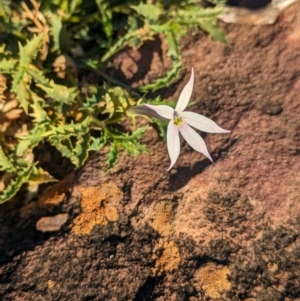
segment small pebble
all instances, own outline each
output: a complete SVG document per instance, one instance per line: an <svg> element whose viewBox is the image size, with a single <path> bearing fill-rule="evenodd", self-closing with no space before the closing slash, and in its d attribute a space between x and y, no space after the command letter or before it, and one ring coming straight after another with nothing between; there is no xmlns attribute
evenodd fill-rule
<svg viewBox="0 0 300 301"><path fill-rule="evenodd" d="M50 217L43 217L38 220L36 224L36 228L38 231L45 232L51 232L60 230L61 226L66 223L66 222L68 218L68 214L58 214L58 215Z"/></svg>

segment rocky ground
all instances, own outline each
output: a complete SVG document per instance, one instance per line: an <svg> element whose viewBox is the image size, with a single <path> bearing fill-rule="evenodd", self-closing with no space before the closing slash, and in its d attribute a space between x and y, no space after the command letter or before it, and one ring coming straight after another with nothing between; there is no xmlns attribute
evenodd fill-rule
<svg viewBox="0 0 300 301"><path fill-rule="evenodd" d="M275 24L268 26L256 26L244 24L221 24L228 36L229 46L222 45L199 33L185 38L182 51L186 68L184 78L163 94L175 100L190 75L190 67L195 67L195 81L192 110L213 119L222 127L231 130L231 134L202 134L215 163L191 149L183 140L179 160L170 172L166 172L169 162L166 145L151 126L143 140L149 149L147 154L133 158L123 154L115 168L107 174L104 151L94 154L85 167L74 175L70 175L40 196L38 200L22 206L17 211L12 203L0 208L1 235L0 240L0 299L4 301L107 300L162 301L231 300L260 301L300 301L300 18L300 1L282 12ZM165 41L157 40L147 44L140 50L129 50L115 57L116 74L133 85L150 81L162 73L170 64L165 59ZM68 219L59 231L42 233L36 229L36 221L40 230L53 227L64 219ZM63 214L52 220L39 218Z"/></svg>

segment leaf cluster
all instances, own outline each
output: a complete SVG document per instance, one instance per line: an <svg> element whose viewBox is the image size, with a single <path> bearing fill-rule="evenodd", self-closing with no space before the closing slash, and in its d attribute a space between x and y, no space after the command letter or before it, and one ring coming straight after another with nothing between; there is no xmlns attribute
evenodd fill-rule
<svg viewBox="0 0 300 301"><path fill-rule="evenodd" d="M55 148L76 167L82 166L92 152L108 146L107 164L109 169L113 167L118 158L119 151L123 149L133 156L147 151L140 141L147 128L143 127L129 132L123 130L121 125L127 116L127 111L130 106L147 100L139 94L168 86L173 80L177 78L182 67L178 41L190 28L197 27L207 32L216 40L225 41L224 35L216 25L216 16L222 10L219 5L209 8L200 7L195 0L156 1L124 0L93 0L89 1L75 0L38 0L22 1L2 0L0 4L0 204L12 199L24 184L49 182L56 180L47 171L42 169L34 154L35 148L49 144ZM142 86L135 90L109 76L107 70L111 67L113 55L128 46L138 48L146 41L152 39L159 34L165 35L168 43L168 53L172 62L172 67L163 78L159 78L151 84ZM164 124L157 124L163 136ZM159 99L155 99L156 105L163 102Z"/></svg>

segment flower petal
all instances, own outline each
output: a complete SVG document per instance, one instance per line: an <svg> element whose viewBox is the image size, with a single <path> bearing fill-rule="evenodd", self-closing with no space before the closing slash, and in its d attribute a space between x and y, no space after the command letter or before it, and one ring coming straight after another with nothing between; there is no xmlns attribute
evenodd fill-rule
<svg viewBox="0 0 300 301"><path fill-rule="evenodd" d="M182 91L179 97L175 110L177 113L181 113L186 107L191 97L192 91L193 91L194 79L194 72L192 67L191 72L191 76L189 81L185 86Z"/></svg>
<svg viewBox="0 0 300 301"><path fill-rule="evenodd" d="M200 114L199 114L192 112L185 111L180 114L180 116L184 122L197 129L204 132L213 133L228 133L231 131L223 129L216 124L215 122L208 118Z"/></svg>
<svg viewBox="0 0 300 301"><path fill-rule="evenodd" d="M174 124L173 120L171 120L168 125L167 134L167 145L170 158L171 162L170 167L167 169L170 170L176 162L179 155L180 149L180 141L178 127Z"/></svg>
<svg viewBox="0 0 300 301"><path fill-rule="evenodd" d="M130 114L139 115L146 115L152 117L163 119L167 121L170 119L163 118L159 115L153 110L143 105L139 105L141 106L134 106L129 108L128 111Z"/></svg>
<svg viewBox="0 0 300 301"><path fill-rule="evenodd" d="M175 110L171 107L166 105L155 105L145 104L143 105L150 109L151 109L157 113L160 117L158 118L162 117L166 119L173 119L174 111Z"/></svg>
<svg viewBox="0 0 300 301"><path fill-rule="evenodd" d="M184 123L179 126L179 130L182 135L189 145L195 150L201 153L211 160L213 163L213 161L208 151L205 143L201 136L187 124L185 123Z"/></svg>

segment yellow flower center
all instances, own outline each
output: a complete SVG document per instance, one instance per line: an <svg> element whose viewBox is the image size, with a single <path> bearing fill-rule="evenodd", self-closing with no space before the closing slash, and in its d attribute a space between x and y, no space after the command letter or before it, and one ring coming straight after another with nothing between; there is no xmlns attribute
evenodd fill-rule
<svg viewBox="0 0 300 301"><path fill-rule="evenodd" d="M180 117L178 113L175 111L174 110L173 121L176 126L178 126L183 123L183 121Z"/></svg>

